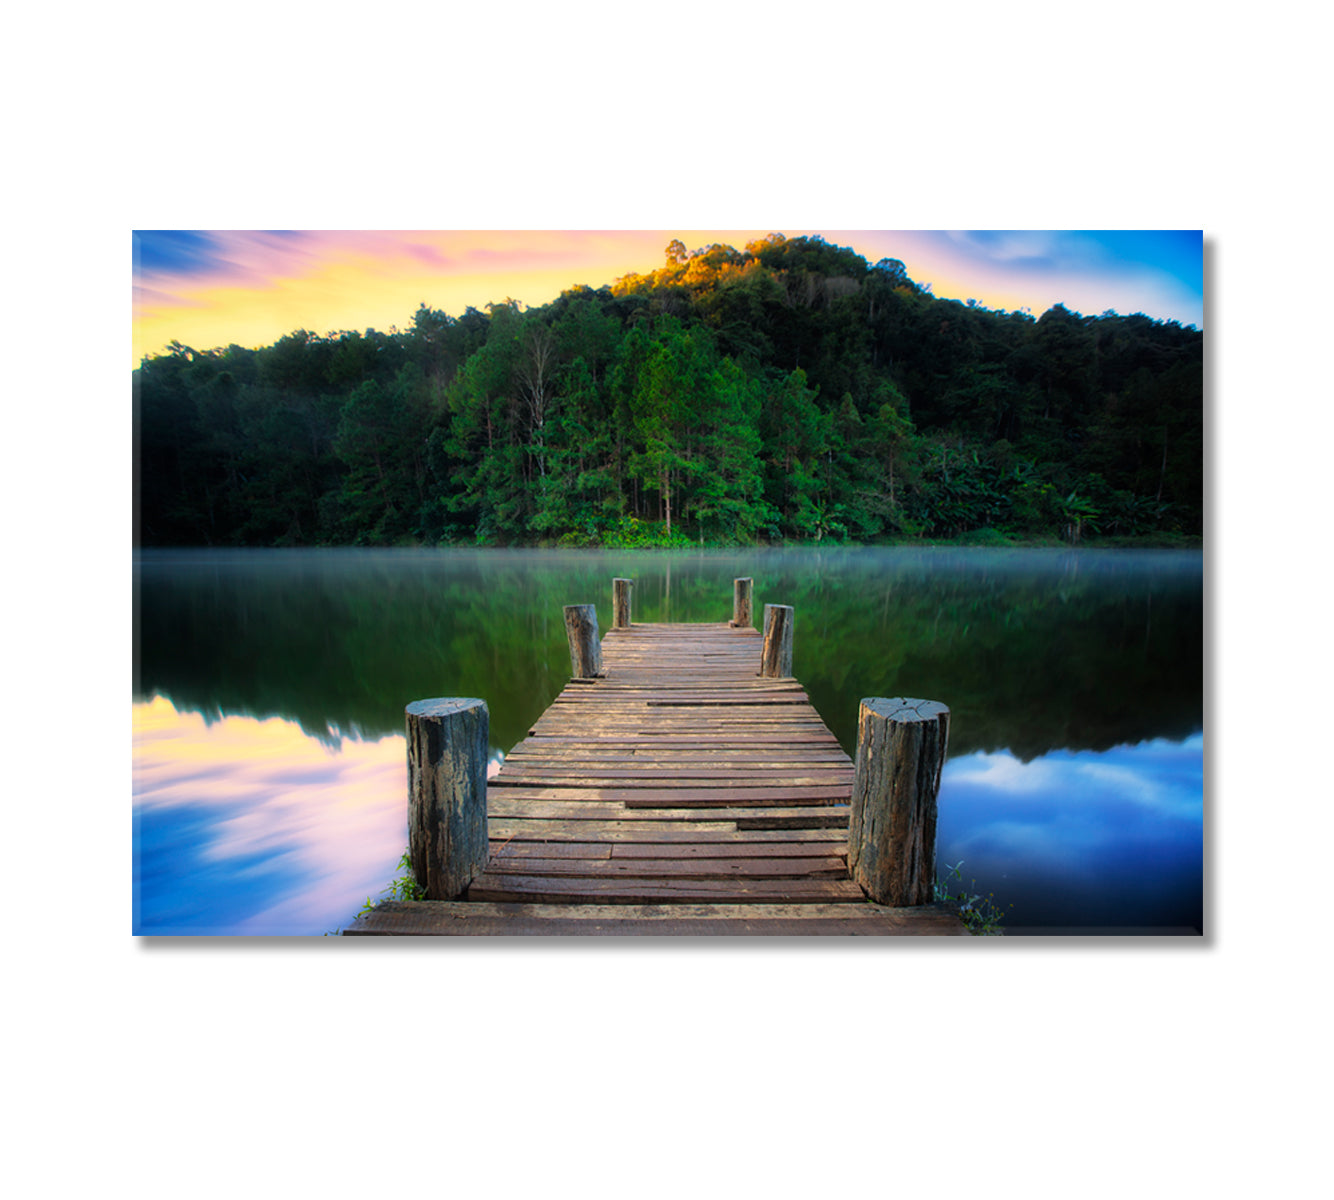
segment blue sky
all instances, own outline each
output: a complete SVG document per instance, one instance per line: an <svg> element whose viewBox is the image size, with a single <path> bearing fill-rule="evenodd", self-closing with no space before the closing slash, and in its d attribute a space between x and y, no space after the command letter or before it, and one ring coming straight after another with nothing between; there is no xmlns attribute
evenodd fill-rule
<svg viewBox="0 0 1334 1200"><path fill-rule="evenodd" d="M1201 231L900 231L792 228L774 230L273 231L140 231L135 233L133 365L175 340L200 349L236 344L259 347L301 328L317 333L407 326L420 302L454 315L511 297L529 306L543 305L574 285L602 286L630 273L645 274L663 265L667 243L678 238L691 250L716 242L741 248L773 231L792 237L817 234L833 244L851 247L871 263L887 257L903 260L910 276L942 298L973 299L990 308L1041 313L1058 303L1089 316L1112 310L1204 327Z"/></svg>

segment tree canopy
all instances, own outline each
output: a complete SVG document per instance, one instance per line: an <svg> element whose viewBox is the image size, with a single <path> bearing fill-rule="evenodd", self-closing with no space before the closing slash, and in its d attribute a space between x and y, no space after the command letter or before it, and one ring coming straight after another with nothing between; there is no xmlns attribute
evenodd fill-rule
<svg viewBox="0 0 1334 1200"><path fill-rule="evenodd" d="M853 251L812 237L773 235L744 247L668 245L662 269L599 289L574 287L540 309L505 301L455 317L421 304L405 331L292 332L269 347L198 350L175 343L135 371L136 529L143 545L531 544L604 545L857 541L915 538L1198 536L1203 522L1203 333L1139 314L1086 317L1058 305L1038 317L934 297L893 258L871 265Z"/></svg>

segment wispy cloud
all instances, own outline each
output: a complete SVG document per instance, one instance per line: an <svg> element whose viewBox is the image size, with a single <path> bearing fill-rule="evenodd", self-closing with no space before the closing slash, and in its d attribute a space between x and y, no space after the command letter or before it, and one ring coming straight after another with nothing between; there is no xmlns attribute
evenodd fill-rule
<svg viewBox="0 0 1334 1200"><path fill-rule="evenodd" d="M965 861L965 876L983 880L982 887L1018 905L1021 921L1034 924L1080 924L1061 915L1064 911L1095 912L1115 895L1120 911L1106 913L1110 924L1192 924L1199 907L1203 852L1203 740L1198 734L1182 743L1158 740L1101 751L1058 751L1025 763L1006 753L969 755L946 761L939 800L938 862Z"/></svg>
<svg viewBox="0 0 1334 1200"><path fill-rule="evenodd" d="M466 309L512 298L531 306L547 303L569 287L602 285L661 267L667 242L679 237L690 250L716 242L742 247L768 230L551 231L306 231L139 231L135 233L134 308L134 362L176 340L202 349L232 344L264 346L301 327L319 333L407 324L420 302L458 316ZM1201 257L1198 234L1068 231L853 231L788 229L788 237L817 233L874 261L900 257L918 282L932 282L936 296L975 299L992 308L1029 308L1037 315L1058 301L1085 313L1144 311L1152 316L1202 324Z"/></svg>
<svg viewBox="0 0 1334 1200"><path fill-rule="evenodd" d="M246 933L279 934L322 932L345 921L368 895L378 895L393 873L406 841L406 752L402 736L367 742L345 737L337 750L306 736L292 723L275 718L226 717L207 723L200 714L178 711L161 697L134 706L133 792L136 811L136 886L139 893L139 932Z"/></svg>

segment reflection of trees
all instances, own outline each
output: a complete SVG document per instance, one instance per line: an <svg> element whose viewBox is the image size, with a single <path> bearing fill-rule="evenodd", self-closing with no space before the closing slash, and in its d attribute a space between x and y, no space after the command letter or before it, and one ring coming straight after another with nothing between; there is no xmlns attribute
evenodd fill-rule
<svg viewBox="0 0 1334 1200"><path fill-rule="evenodd" d="M908 694L942 700L953 708L952 751L1008 749L1025 760L1056 747L1099 749L1156 736L1183 737L1202 725L1202 580L1199 555L931 550L656 554L623 553L319 551L151 554L141 558L137 693L161 692L183 709L289 717L316 735L356 731L376 736L401 730L406 702L435 695L481 695L492 710L492 743L508 750L562 688L570 670L560 609L567 603L597 603L601 628L610 627L611 578L634 578L633 608L636 621L724 621L730 616L732 578L754 576L757 624L765 603L792 604L796 610L794 670L845 747L852 750L858 701L862 696Z"/></svg>

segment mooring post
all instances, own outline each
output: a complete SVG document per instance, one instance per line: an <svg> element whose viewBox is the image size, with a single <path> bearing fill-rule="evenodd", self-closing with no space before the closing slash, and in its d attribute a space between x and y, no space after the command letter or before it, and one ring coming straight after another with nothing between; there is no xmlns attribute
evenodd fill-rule
<svg viewBox="0 0 1334 1200"><path fill-rule="evenodd" d="M791 606L766 604L764 610L764 636L759 674L764 677L791 677L792 670L794 610Z"/></svg>
<svg viewBox="0 0 1334 1200"><path fill-rule="evenodd" d="M577 679L597 678L603 674L595 605L564 605L564 615L571 656L572 676Z"/></svg>
<svg viewBox="0 0 1334 1200"><path fill-rule="evenodd" d="M937 798L947 747L950 715L948 707L936 701L896 698L864 698L860 704L848 844L849 874L872 901L892 907L931 904L934 895Z"/></svg>
<svg viewBox="0 0 1334 1200"><path fill-rule="evenodd" d="M415 879L430 900L451 900L461 895L484 866L488 852L487 804L486 799L489 723L489 712L483 700L468 698L436 698L413 702L406 707L408 773L408 812L409 852Z"/></svg>
<svg viewBox="0 0 1334 1200"><path fill-rule="evenodd" d="M613 578L613 628L628 628L631 624L631 590L633 583L632 579L620 578Z"/></svg>
<svg viewBox="0 0 1334 1200"><path fill-rule="evenodd" d="M753 608L752 604L753 578L734 578L734 599L733 616L729 624L733 627L751 628L753 623Z"/></svg>

